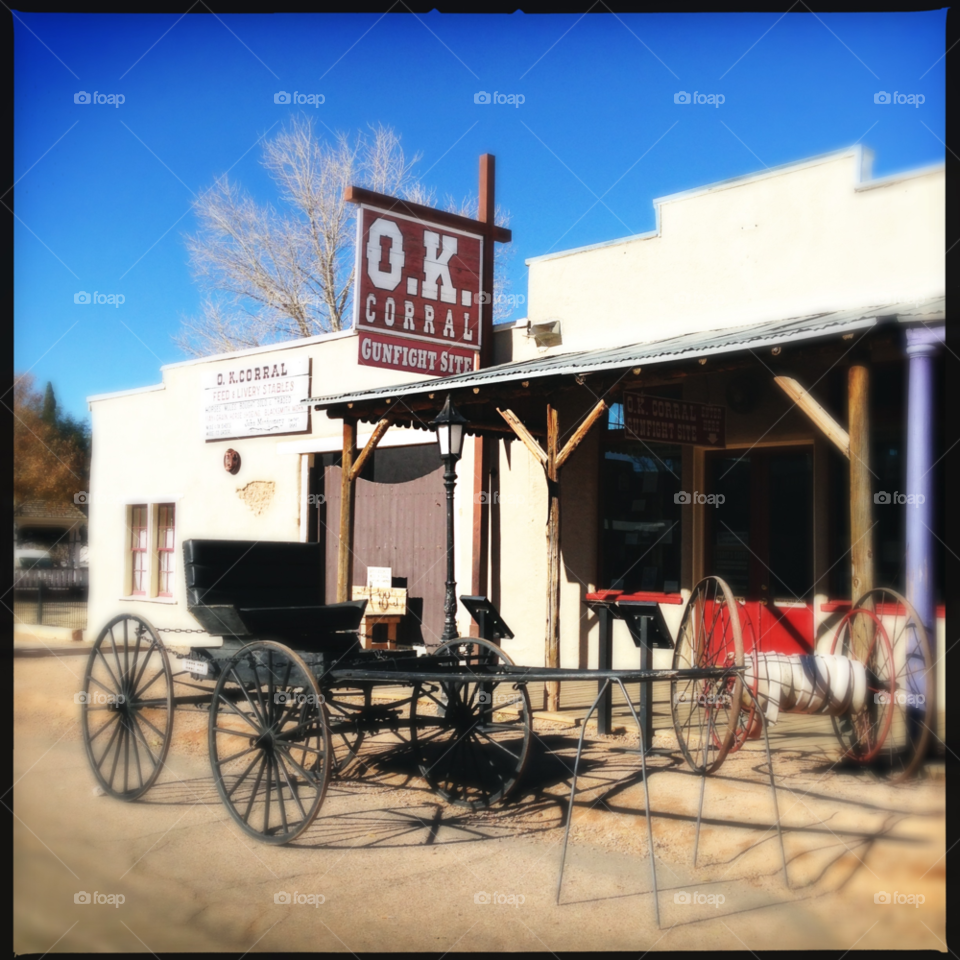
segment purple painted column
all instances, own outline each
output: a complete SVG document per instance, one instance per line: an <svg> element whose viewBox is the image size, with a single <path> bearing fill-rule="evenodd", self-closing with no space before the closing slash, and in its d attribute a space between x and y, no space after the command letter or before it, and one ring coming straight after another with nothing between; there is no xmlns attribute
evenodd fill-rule
<svg viewBox="0 0 960 960"><path fill-rule="evenodd" d="M933 465L935 461L933 441L935 412L933 402L934 389L933 372L934 358L944 338L944 325L930 326L909 327L906 331L906 353L908 357L908 387L906 433L906 494L913 496L915 502L906 504L906 594L926 627L932 643L935 634L935 601L933 589Z"/></svg>

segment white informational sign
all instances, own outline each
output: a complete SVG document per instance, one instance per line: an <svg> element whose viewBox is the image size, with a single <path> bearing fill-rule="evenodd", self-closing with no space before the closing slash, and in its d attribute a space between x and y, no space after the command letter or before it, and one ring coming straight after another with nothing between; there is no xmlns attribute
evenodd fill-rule
<svg viewBox="0 0 960 960"><path fill-rule="evenodd" d="M368 567L367 572L367 586L377 588L392 588L392 568L388 567Z"/></svg>
<svg viewBox="0 0 960 960"><path fill-rule="evenodd" d="M279 362L240 362L203 374L202 426L205 440L233 439L265 435L308 432L309 408L300 402L310 395L309 357L292 358Z"/></svg>

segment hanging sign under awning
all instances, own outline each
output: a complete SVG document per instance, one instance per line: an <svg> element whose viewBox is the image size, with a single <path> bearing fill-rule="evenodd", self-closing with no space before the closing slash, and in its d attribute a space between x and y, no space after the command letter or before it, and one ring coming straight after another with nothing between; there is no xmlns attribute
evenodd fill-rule
<svg viewBox="0 0 960 960"><path fill-rule="evenodd" d="M637 391L625 390L623 398L624 412L624 431L626 439L634 439L710 447L725 447L725 407L721 406L657 397Z"/></svg>

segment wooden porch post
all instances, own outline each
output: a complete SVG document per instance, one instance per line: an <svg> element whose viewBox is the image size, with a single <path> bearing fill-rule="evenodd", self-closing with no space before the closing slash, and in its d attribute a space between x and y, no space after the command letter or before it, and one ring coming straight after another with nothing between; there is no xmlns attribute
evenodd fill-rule
<svg viewBox="0 0 960 960"><path fill-rule="evenodd" d="M547 545L547 608L545 650L545 666L558 668L560 664L559 631L560 571L560 470L595 423L609 407L604 400L600 400L563 447L559 450L559 428L558 413L551 405L547 405L547 451L545 452L512 411L497 409L516 435L543 467L547 481L548 492ZM556 711L559 707L560 681L547 681L546 686L548 711Z"/></svg>
<svg viewBox="0 0 960 960"><path fill-rule="evenodd" d="M855 358L848 371L848 415L850 462L850 526L851 548L851 602L855 603L862 595L873 588L873 560L872 501L869 441L869 369L863 356ZM865 663L867 638L866 631L857 629L855 624L853 642L858 658Z"/></svg>
<svg viewBox="0 0 960 960"><path fill-rule="evenodd" d="M343 441L341 471L341 494L339 543L338 547L337 602L347 602L350 598L353 573L354 506L355 500L355 487L352 476L352 470L356 453L356 420L343 419Z"/></svg>
<svg viewBox="0 0 960 960"><path fill-rule="evenodd" d="M372 434L358 456L356 446L356 419L344 419L341 486L341 501L340 534L338 557L337 602L345 602L351 599L353 572L354 517L355 513L355 483L368 459L391 424L391 419L386 417L377 422Z"/></svg>
<svg viewBox="0 0 960 960"><path fill-rule="evenodd" d="M547 544L547 608L545 654L546 667L560 667L559 647L560 581L560 487L557 461L559 432L558 413L549 403L547 409L547 461L545 466L548 498L548 516L546 532ZM554 712L559 708L560 681L547 681L547 710Z"/></svg>

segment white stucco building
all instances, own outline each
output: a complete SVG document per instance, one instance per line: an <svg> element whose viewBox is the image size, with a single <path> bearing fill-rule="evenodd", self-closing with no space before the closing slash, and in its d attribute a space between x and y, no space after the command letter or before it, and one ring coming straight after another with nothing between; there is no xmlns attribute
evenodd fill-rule
<svg viewBox="0 0 960 960"><path fill-rule="evenodd" d="M844 376L853 342L871 343L871 426L877 438L876 482L906 490L908 347L923 342L931 365L930 410L939 387L936 348L944 322L944 166L872 180L866 152L857 147L656 200L656 231L529 259L528 320L496 329L493 367L449 382L465 415L499 385L511 385L514 409L534 432L542 426L544 400L555 404L566 436L602 394L611 402L610 417L589 433L563 468L560 657L562 666L596 665L598 625L583 603L587 593L608 587L662 597L666 620L675 630L683 599L698 578L712 572L728 578L739 596L780 615L781 643L803 645L790 631L825 637L851 591L843 501L845 463L828 438L771 380L783 364L839 422L846 420ZM94 438L90 509L91 633L118 611L138 612L161 627L193 627L177 565L184 538L326 539L328 559L336 556L336 521L324 518L342 439L340 422L312 409L309 433L206 440L202 424L205 386L212 375L307 358L310 366L309 396L367 405L426 396L417 376L358 365L356 330L165 366L159 384L89 398ZM494 475L475 479L477 443L468 442L459 468L457 574L460 592L491 595L517 636L507 647L517 663L544 664L546 488L542 468L520 443L500 443L488 432ZM423 601L422 640L435 643L441 555L405 570L412 549L428 551L415 527L434 530L442 494L431 436L403 425L390 427L356 505L363 557L353 576L390 558L391 537L408 546L388 564ZM621 391L725 407L725 448L637 441L624 434ZM878 510L875 581L906 590L904 513ZM635 666L637 653L621 623L615 632L614 666ZM677 495L725 492L725 513ZM943 600L936 562L924 588L934 607ZM241 456L237 474L223 468L228 447ZM481 525L477 492L493 499ZM378 525L362 528L367 509L380 511ZM549 347L529 333L550 330ZM360 447L373 425L360 422ZM935 512L938 472L930 476ZM460 627L466 633L470 619L461 608Z"/></svg>

